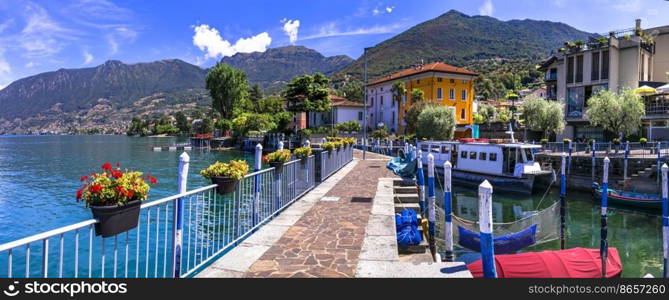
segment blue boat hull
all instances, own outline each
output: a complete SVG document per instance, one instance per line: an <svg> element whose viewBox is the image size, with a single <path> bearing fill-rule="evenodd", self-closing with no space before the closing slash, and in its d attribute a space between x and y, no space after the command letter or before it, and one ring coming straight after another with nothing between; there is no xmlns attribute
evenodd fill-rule
<svg viewBox="0 0 669 300"><path fill-rule="evenodd" d="M488 180L493 187L494 192L498 191L510 193L531 194L534 187L535 177L534 175L526 175L522 177L501 176L489 174L467 172L456 169L452 171L452 178L454 183L467 186L479 186L484 180Z"/></svg>
<svg viewBox="0 0 669 300"><path fill-rule="evenodd" d="M534 245L536 242L536 233L537 225L535 224L521 231L507 235L494 238L493 242L494 244L494 254L512 254L527 247ZM458 243L463 247L467 248L474 251L480 252L480 238L479 233L470 231L458 225L459 239Z"/></svg>
<svg viewBox="0 0 669 300"><path fill-rule="evenodd" d="M621 205L649 209L662 209L662 200L660 194L651 194L621 191L613 189L608 189L607 198L609 202ZM593 190L597 200L602 198L602 188L596 183L593 184Z"/></svg>

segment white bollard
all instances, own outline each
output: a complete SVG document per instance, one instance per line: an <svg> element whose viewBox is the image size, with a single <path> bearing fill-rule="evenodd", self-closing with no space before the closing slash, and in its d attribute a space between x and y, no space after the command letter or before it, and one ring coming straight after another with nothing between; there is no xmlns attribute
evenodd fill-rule
<svg viewBox="0 0 669 300"><path fill-rule="evenodd" d="M172 277L177 278L181 276L181 266L183 227L183 198L179 198L174 200L175 201L174 206L173 220L177 220L173 224L172 246L172 251L171 255L172 259ZM187 192L187 182L190 157L185 151L179 156L178 181L178 193L182 194Z"/></svg>
<svg viewBox="0 0 669 300"><path fill-rule="evenodd" d="M444 200L445 222L445 261L452 262L454 258L453 255L454 251L453 240L452 213L451 177L452 166L449 160L444 163Z"/></svg>
<svg viewBox="0 0 669 300"><path fill-rule="evenodd" d="M479 223L482 263L484 275L485 278L497 278L494 256L493 224L492 211L492 198L493 188L489 182L486 180L481 184L479 186Z"/></svg>

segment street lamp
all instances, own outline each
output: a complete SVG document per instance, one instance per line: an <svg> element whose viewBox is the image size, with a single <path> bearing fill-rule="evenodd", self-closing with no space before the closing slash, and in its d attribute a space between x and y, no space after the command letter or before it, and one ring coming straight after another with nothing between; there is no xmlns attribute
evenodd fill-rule
<svg viewBox="0 0 669 300"><path fill-rule="evenodd" d="M363 128L364 126L363 135L363 154L362 158L364 161L366 157L367 137L367 110L368 96L367 92L368 88L367 87L368 83L367 72L367 51L371 48L368 47L364 48L364 109Z"/></svg>

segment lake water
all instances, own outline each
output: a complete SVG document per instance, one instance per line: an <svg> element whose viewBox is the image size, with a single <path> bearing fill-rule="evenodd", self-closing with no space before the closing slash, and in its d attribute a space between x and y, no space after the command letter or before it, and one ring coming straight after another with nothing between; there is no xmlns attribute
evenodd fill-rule
<svg viewBox="0 0 669 300"><path fill-rule="evenodd" d="M75 192L81 185L79 178L92 172L99 172L102 164L106 162L114 163L119 162L122 168L130 168L152 174L158 179L158 184L152 186L149 195L149 201L176 194L177 190L177 172L181 151L173 152L166 151L156 152L151 150L151 146L165 146L186 141L175 138L141 138L121 136L0 136L0 243L3 243L91 218L91 213L84 203L75 201ZM199 175L199 171L215 161L244 158L252 165L254 156L236 151L188 151L190 159L188 190L211 184Z"/></svg>
<svg viewBox="0 0 669 300"><path fill-rule="evenodd" d="M165 146L185 141L174 138L137 138L122 136L0 136L0 244L91 218L90 210L83 204L75 201L75 192L80 186L79 177L99 169L104 162L120 162L122 166L150 173L158 178L159 183L152 188L148 199L153 200L176 194L178 158L181 152L152 152L151 146ZM610 208L609 221L609 243L611 247L617 247L624 265L624 277L639 277L649 273L657 277L661 275L662 261L662 238L660 217L652 212L635 212ZM567 247L599 248L599 206L592 201L589 194L568 192ZM496 213L504 222L513 221L517 216L513 208L519 205L524 212L546 207L559 198L555 189L544 198L542 193L525 197L494 194L494 201L498 207ZM199 171L215 161L243 158L252 164L252 155L234 151L188 151L191 156L188 190L210 184L199 175ZM466 211L471 214L463 217L476 219L476 190L454 187L455 206L459 213ZM527 250L559 249L559 240L532 247ZM39 268L39 253L33 253L35 260L31 262ZM459 249L458 254L464 257L469 252ZM442 193L438 192L439 203L443 203ZM0 273L6 268L0 261Z"/></svg>

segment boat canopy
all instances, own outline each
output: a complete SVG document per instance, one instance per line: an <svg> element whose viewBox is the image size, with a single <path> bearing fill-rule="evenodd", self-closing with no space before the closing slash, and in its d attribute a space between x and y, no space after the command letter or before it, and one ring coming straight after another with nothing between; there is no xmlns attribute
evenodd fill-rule
<svg viewBox="0 0 669 300"><path fill-rule="evenodd" d="M563 250L520 253L522 254L496 255L495 257L497 274L499 278L597 278L601 277L601 261L599 249L579 248L574 248ZM618 252L616 248L609 248L607 261L606 272L608 278L621 276L623 267ZM483 278L482 260L478 260L466 266L475 278Z"/></svg>

